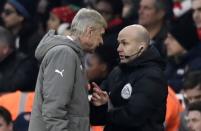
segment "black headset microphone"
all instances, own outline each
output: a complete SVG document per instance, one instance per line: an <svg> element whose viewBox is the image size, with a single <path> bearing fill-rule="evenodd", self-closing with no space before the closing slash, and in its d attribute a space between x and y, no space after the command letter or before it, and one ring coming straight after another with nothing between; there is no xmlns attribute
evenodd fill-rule
<svg viewBox="0 0 201 131"><path fill-rule="evenodd" d="M143 49L143 47L141 47L140 50L133 54L129 56L125 56L126 60L127 59L134 56L138 55L140 52L141 54L141 52Z"/></svg>

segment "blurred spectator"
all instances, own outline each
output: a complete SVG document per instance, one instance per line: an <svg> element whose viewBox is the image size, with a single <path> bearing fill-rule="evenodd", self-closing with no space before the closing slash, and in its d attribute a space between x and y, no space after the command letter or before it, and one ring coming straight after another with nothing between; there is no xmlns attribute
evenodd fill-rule
<svg viewBox="0 0 201 131"><path fill-rule="evenodd" d="M151 40L151 44L154 44L159 51L161 55L165 58L166 56L166 49L164 45L164 41L167 35L167 23L171 18L173 16L172 7L172 1L170 0L141 0L140 3L139 12L138 10L139 15L139 19L138 23L146 27L150 34Z"/></svg>
<svg viewBox="0 0 201 131"><path fill-rule="evenodd" d="M90 60L89 58L89 68L87 70L87 76L90 82L96 82L99 86L102 82L102 81L106 79L108 75L117 64L118 66L118 59L119 57L116 49L113 48L113 46L104 44L105 45L103 45L99 47L95 50L94 55L93 53Z"/></svg>
<svg viewBox="0 0 201 131"><path fill-rule="evenodd" d="M0 27L0 92L10 92L14 91L19 90L25 91L34 90L35 86L36 76L37 78L37 73L35 70L37 66L37 65L30 60L29 60L27 56L22 53L15 50L14 39L11 33L7 30L2 27Z"/></svg>
<svg viewBox="0 0 201 131"><path fill-rule="evenodd" d="M165 131L178 131L180 124L180 117L181 113L183 110L183 109L179 101L176 96L175 92L169 87L168 88L168 94L167 101L166 110L165 125Z"/></svg>
<svg viewBox="0 0 201 131"><path fill-rule="evenodd" d="M47 22L47 27L48 31L49 29L53 29L57 31L57 34L63 34L66 29L69 28L72 21L75 15L79 8L75 6L70 5L68 6L57 7L55 8L50 12L50 16ZM63 29L60 28L63 26Z"/></svg>
<svg viewBox="0 0 201 131"><path fill-rule="evenodd" d="M0 107L0 131L13 131L13 124L10 112L5 108L1 106Z"/></svg>
<svg viewBox="0 0 201 131"><path fill-rule="evenodd" d="M34 92L25 92L18 91L10 93L5 93L0 95L0 106L2 106L6 108L10 111L13 120L16 120L17 116L23 112L31 112L32 110L33 103L34 97Z"/></svg>
<svg viewBox="0 0 201 131"><path fill-rule="evenodd" d="M122 13L122 17L126 20L126 23L127 21L129 25L130 24L137 23L138 17L138 12L139 4L140 0L122 0L124 5Z"/></svg>
<svg viewBox="0 0 201 131"><path fill-rule="evenodd" d="M4 7L2 14L2 18L4 22L5 27L7 28L15 35L16 39L16 48L27 55L32 56L33 58L35 49L41 38L41 35L37 33L37 26L36 22L34 18L36 10L36 8L38 0L8 0Z"/></svg>
<svg viewBox="0 0 201 131"><path fill-rule="evenodd" d="M184 91L186 98L189 103L193 103L199 101L201 101L201 71L192 71L194 72L190 72L185 76L184 83Z"/></svg>
<svg viewBox="0 0 201 131"><path fill-rule="evenodd" d="M192 7L191 2L193 0L173 0L174 4L173 10L175 17L180 17L181 16L190 10L191 10Z"/></svg>
<svg viewBox="0 0 201 131"><path fill-rule="evenodd" d="M7 0L0 0L0 13L1 13L4 5L6 1Z"/></svg>
<svg viewBox="0 0 201 131"><path fill-rule="evenodd" d="M80 7L84 7L84 0L61 0L61 4L63 5L67 5L72 4ZM55 0L51 0L53 1Z"/></svg>
<svg viewBox="0 0 201 131"><path fill-rule="evenodd" d="M189 105L187 120L187 125L189 129L189 131L201 131L201 101L198 102L194 103L193 103Z"/></svg>
<svg viewBox="0 0 201 131"><path fill-rule="evenodd" d="M191 12L189 12L176 20L172 24L172 26L165 41L165 45L167 48L168 62L166 70L166 74L168 81L169 84L174 90L177 94L182 88L182 81L186 68L189 65L193 65L190 63L197 59L201 58L201 54L199 50L197 50L198 40L199 42L198 37L196 32L196 28L194 27L193 22L191 16Z"/></svg>
<svg viewBox="0 0 201 131"><path fill-rule="evenodd" d="M122 0L97 0L94 7L98 12L102 14L103 18L104 17L108 24L108 28L106 30L105 35L104 33L103 38L104 44L109 44L114 46L114 48L117 48L118 44L117 43L117 37L119 32L125 25L124 21L121 16L122 16L123 4Z"/></svg>
<svg viewBox="0 0 201 131"><path fill-rule="evenodd" d="M6 0L0 0L0 16L2 13L4 4L6 3ZM2 18L0 18L0 25L4 24L3 23Z"/></svg>
<svg viewBox="0 0 201 131"><path fill-rule="evenodd" d="M201 9L200 11L201 7L201 0L192 0L192 5L193 15L193 19L197 28L198 35L200 40L201 40Z"/></svg>
<svg viewBox="0 0 201 131"><path fill-rule="evenodd" d="M113 46L104 44L104 45L99 47L95 50L94 55L93 53L90 60L89 58L89 67L87 70L87 76L89 80L90 83L95 82L99 85L105 80L106 80L109 74L116 65L118 65L118 57L119 57L116 49L113 48ZM92 125L103 125L103 123L102 119L104 119L104 115L102 115L102 112L104 109L97 107L96 107L91 104L90 121Z"/></svg>
<svg viewBox="0 0 201 131"><path fill-rule="evenodd" d="M20 114L19 115L14 122L14 131L28 131L29 121L30 123L31 112L24 112Z"/></svg>
<svg viewBox="0 0 201 131"><path fill-rule="evenodd" d="M181 116L181 120L180 131L189 131L189 129L187 127L187 121L185 119L186 114L187 116L187 111L190 103L191 105L192 103L201 101L201 71L192 71L194 72L189 72L189 73L185 75L184 80L184 94L187 101L185 110L183 112Z"/></svg>
<svg viewBox="0 0 201 131"><path fill-rule="evenodd" d="M99 85L107 78L109 74L112 70L118 63L118 56L119 58L117 51L113 46L104 44L104 45L101 46L97 48L90 58L89 61L89 67L87 70L87 76L89 80L90 84L91 82L95 82ZM90 122L92 126L92 131L98 131L103 130L103 128L102 126L104 125L103 120L105 116L101 114L103 113L101 112L105 109L104 108L96 107L91 104L90 105Z"/></svg>

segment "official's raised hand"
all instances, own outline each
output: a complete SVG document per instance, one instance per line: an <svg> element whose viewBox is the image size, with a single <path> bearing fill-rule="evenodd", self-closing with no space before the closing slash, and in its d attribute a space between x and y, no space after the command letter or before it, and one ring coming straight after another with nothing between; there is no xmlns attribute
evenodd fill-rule
<svg viewBox="0 0 201 131"><path fill-rule="evenodd" d="M92 102L95 106L99 106L103 105L107 103L109 99L109 97L106 91L102 91L99 86L95 83L94 82L92 83L93 87L93 91L91 100Z"/></svg>

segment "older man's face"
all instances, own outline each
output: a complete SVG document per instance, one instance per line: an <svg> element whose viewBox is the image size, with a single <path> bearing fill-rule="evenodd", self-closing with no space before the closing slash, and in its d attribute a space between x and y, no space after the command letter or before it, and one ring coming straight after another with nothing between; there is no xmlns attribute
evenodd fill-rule
<svg viewBox="0 0 201 131"><path fill-rule="evenodd" d="M193 14L193 18L197 28L201 28L201 0L192 0L192 4Z"/></svg>
<svg viewBox="0 0 201 131"><path fill-rule="evenodd" d="M87 28L87 29L84 35L85 37L85 44L83 46L85 47L83 47L86 52L94 52L95 49L102 44L103 44L103 34L105 33L105 29L102 27L96 27L98 28L92 27L94 28Z"/></svg>

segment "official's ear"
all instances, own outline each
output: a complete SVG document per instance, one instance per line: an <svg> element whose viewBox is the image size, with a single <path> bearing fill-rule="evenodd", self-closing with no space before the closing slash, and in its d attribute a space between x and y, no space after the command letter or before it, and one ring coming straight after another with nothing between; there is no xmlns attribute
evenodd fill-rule
<svg viewBox="0 0 201 131"><path fill-rule="evenodd" d="M140 53L144 50L144 46L142 44L139 48L139 53Z"/></svg>

